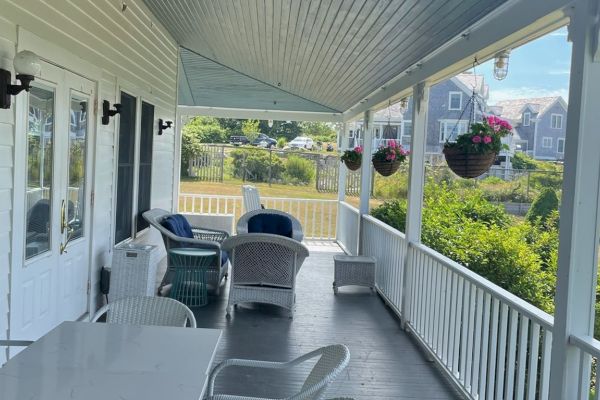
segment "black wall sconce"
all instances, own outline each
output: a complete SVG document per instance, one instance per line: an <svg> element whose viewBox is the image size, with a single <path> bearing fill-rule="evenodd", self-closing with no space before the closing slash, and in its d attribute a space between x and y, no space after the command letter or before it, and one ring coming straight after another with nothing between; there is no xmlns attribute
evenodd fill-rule
<svg viewBox="0 0 600 400"><path fill-rule="evenodd" d="M171 128L173 123L172 121L163 121L163 119L159 119L158 122L158 135L162 135L163 134L163 130Z"/></svg>
<svg viewBox="0 0 600 400"><path fill-rule="evenodd" d="M115 104L113 105L114 109L110 109L110 105L109 101L105 100L103 102L103 111L101 121L102 121L102 125L108 125L110 121L110 117L112 117L117 114L121 113L121 104Z"/></svg>
<svg viewBox="0 0 600 400"><path fill-rule="evenodd" d="M5 109L9 109L11 105L11 96L17 95L22 91L29 91L31 87L31 82L35 79L35 75L39 74L41 68L39 58L34 52L24 50L18 53L15 57L13 62L17 80L18 80L22 83L18 85L11 84L11 72L0 68L0 108Z"/></svg>

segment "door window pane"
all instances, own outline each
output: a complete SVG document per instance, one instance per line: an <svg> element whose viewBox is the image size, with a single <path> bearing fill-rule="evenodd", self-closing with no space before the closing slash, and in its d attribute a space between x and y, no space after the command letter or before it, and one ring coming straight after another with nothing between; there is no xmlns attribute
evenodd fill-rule
<svg viewBox="0 0 600 400"><path fill-rule="evenodd" d="M70 102L69 154L67 194L67 218L68 234L71 240L82 237L84 230L86 159L88 123L88 100L76 96L72 96Z"/></svg>
<svg viewBox="0 0 600 400"><path fill-rule="evenodd" d="M49 250L51 241L51 227L53 160L54 123L54 90L38 87L31 87L29 94L28 116L27 123L27 153L26 224L25 257L28 259Z"/></svg>
<svg viewBox="0 0 600 400"><path fill-rule="evenodd" d="M152 165L153 142L154 126L154 106L145 102L142 103L140 145L138 187L137 228L136 233L150 226L141 214L150 209L151 201L151 187Z"/></svg>
<svg viewBox="0 0 600 400"><path fill-rule="evenodd" d="M121 91L121 107L119 132L117 194L115 232L115 244L132 237L132 219L134 172L135 140L136 106L136 98Z"/></svg>

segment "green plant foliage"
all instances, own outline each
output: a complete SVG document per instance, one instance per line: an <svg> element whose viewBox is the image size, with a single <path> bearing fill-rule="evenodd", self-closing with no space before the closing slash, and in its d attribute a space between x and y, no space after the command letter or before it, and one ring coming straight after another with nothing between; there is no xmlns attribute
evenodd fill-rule
<svg viewBox="0 0 600 400"><path fill-rule="evenodd" d="M226 143L229 137L226 130L220 125L217 119L208 117L193 117L183 128L183 132L195 136L200 143Z"/></svg>
<svg viewBox="0 0 600 400"><path fill-rule="evenodd" d="M268 127L268 121L262 119L259 124L260 132L264 133L268 136L274 138L284 137L288 141L290 141L296 137L302 135L302 129L300 123L293 121L274 121L272 127Z"/></svg>
<svg viewBox="0 0 600 400"><path fill-rule="evenodd" d="M315 167L314 163L310 160L301 157L295 156L290 156L287 161L286 166L286 170L284 176L286 182L293 184L306 184L310 183L314 180L315 174Z"/></svg>
<svg viewBox="0 0 600 400"><path fill-rule="evenodd" d="M279 137L277 140L277 148L283 149L287 144L288 142L285 137Z"/></svg>
<svg viewBox="0 0 600 400"><path fill-rule="evenodd" d="M184 176L189 176L188 166L189 164L189 160L196 156L196 155L200 154L202 148L202 144L193 130L186 130L185 127L182 131L181 163L181 174Z"/></svg>
<svg viewBox="0 0 600 400"><path fill-rule="evenodd" d="M545 224L552 213L558 211L559 200L555 190L551 188L545 188L533 202L528 212L526 217L529 222L533 224Z"/></svg>
<svg viewBox="0 0 600 400"><path fill-rule="evenodd" d="M511 160L512 166L514 169L525 170L533 170L537 169L537 164L534 159L523 152L516 152Z"/></svg>
<svg viewBox="0 0 600 400"><path fill-rule="evenodd" d="M329 142L336 142L337 138L337 134L335 130L332 125L327 123L321 122L301 122L302 135L311 137L316 142L328 143Z"/></svg>
<svg viewBox="0 0 600 400"><path fill-rule="evenodd" d="M232 160L232 175L237 178L257 182L269 182L269 170L272 181L276 181L281 179L285 170L285 166L280 157L274 154L269 155L269 152L258 150L235 150L230 153Z"/></svg>

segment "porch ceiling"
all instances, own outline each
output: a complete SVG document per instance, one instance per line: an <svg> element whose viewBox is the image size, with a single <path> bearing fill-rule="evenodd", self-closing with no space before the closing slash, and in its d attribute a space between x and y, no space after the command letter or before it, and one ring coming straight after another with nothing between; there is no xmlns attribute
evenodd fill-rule
<svg viewBox="0 0 600 400"><path fill-rule="evenodd" d="M182 47L180 79L180 104L215 107L320 112L343 112L349 109L450 40L507 0L308 0L304 1L282 0L144 0L153 13L166 27Z"/></svg>

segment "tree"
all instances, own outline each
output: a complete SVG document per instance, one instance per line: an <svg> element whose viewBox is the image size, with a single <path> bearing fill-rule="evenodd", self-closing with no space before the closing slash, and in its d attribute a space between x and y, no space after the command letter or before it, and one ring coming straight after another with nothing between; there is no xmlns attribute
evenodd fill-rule
<svg viewBox="0 0 600 400"><path fill-rule="evenodd" d="M335 141L337 136L336 132L331 125L323 122L304 122L301 124L302 132L303 136L309 136L323 142L328 142Z"/></svg>
<svg viewBox="0 0 600 400"><path fill-rule="evenodd" d="M182 131L182 137L181 160L181 174L184 176L189 176L189 169L188 171L189 160L201 152L202 145L195 132L189 129L187 131L184 126L184 128Z"/></svg>
<svg viewBox="0 0 600 400"><path fill-rule="evenodd" d="M228 137L226 130L222 128L217 119L209 117L193 117L183 128L183 132L187 132L191 135L195 136L200 143L227 143Z"/></svg>
<svg viewBox="0 0 600 400"><path fill-rule="evenodd" d="M284 137L288 141L289 141L302 134L302 130L300 124L294 121L274 121L272 127L268 127L268 121L264 120L259 121L260 132L267 134L269 137L274 138Z"/></svg>
<svg viewBox="0 0 600 400"><path fill-rule="evenodd" d="M538 223L545 224L547 220L552 214L558 210L559 204L559 199L554 189L550 188L545 188L540 193L536 199L533 202L526 216L527 220L531 223L534 224Z"/></svg>
<svg viewBox="0 0 600 400"><path fill-rule="evenodd" d="M244 120L242 123L242 131L243 133L251 142L258 138L258 134L260 133L259 122L258 120L254 120L250 119L248 120Z"/></svg>

